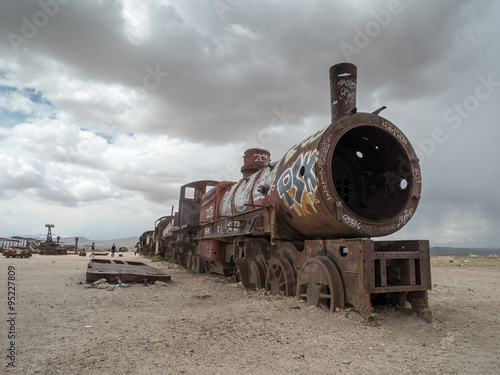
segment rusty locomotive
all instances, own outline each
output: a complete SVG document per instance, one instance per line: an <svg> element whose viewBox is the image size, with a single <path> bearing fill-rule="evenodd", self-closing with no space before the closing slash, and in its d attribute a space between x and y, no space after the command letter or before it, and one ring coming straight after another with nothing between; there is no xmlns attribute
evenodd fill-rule
<svg viewBox="0 0 500 375"><path fill-rule="evenodd" d="M390 301L404 308L407 303L424 318L429 320L427 292L431 289L429 244L427 240L375 241L371 238L388 235L401 229L414 214L421 196L421 171L416 153L405 135L393 123L378 115L385 106L372 113L359 113L356 108L357 68L354 64L342 63L330 67L332 123L291 148L279 161L270 162L270 153L261 149L246 150L242 169L243 177L239 182L196 181L181 187L178 211L157 220L155 231L145 233L140 243L148 243L155 253L164 254L166 260L180 264L196 272L212 272L228 276L249 289L265 288L274 294L296 297L330 312L351 305L368 320L374 317L372 304L373 300Z"/></svg>

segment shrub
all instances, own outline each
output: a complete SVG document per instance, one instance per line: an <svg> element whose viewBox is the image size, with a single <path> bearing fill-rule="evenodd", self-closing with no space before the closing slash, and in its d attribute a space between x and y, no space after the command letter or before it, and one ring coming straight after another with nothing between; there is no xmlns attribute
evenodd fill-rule
<svg viewBox="0 0 500 375"><path fill-rule="evenodd" d="M159 262L164 260L164 258L163 257L159 255L156 255L151 258L151 262Z"/></svg>

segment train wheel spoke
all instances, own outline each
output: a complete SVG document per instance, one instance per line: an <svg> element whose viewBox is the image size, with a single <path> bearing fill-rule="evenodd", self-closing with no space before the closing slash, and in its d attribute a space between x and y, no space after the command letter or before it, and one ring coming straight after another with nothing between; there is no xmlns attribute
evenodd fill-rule
<svg viewBox="0 0 500 375"><path fill-rule="evenodd" d="M344 297L343 286L337 269L332 260L324 256L309 258L303 265L298 276L297 287L297 294L299 299L305 300L307 304L319 307L328 312L334 312L336 308L344 308Z"/></svg>
<svg viewBox="0 0 500 375"><path fill-rule="evenodd" d="M273 294L278 294L286 296L294 296L296 287L295 276L292 264L290 262L287 258L284 257L272 259L269 263L265 279L265 288Z"/></svg>

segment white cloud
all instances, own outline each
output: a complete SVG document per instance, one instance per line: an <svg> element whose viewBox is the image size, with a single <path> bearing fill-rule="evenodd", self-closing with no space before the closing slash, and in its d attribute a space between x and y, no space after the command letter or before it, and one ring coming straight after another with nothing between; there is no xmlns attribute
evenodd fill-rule
<svg viewBox="0 0 500 375"><path fill-rule="evenodd" d="M229 24L226 28L227 31L236 36L250 39L251 40L257 40L262 38L260 37L249 28L239 24Z"/></svg>
<svg viewBox="0 0 500 375"><path fill-rule="evenodd" d="M122 15L125 22L125 27L129 40L133 43L137 45L151 36L151 22L149 9L147 3L137 0L124 0L123 4Z"/></svg>

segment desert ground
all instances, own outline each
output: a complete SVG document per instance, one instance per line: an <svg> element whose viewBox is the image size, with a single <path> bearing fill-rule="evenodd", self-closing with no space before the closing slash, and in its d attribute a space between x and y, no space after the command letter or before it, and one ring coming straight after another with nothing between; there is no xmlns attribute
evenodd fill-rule
<svg viewBox="0 0 500 375"><path fill-rule="evenodd" d="M195 274L167 263L152 261L126 252L122 260L140 260L171 275L172 281L164 285L135 284L110 290L85 287L88 258L75 255L49 256L36 255L28 259L8 259L0 256L1 302L0 346L3 353L0 365L0 373L13 374L315 374L500 374L500 362L500 258L468 258L432 257L433 289L428 297L433 318L430 324L418 318L415 313L390 307L377 307L376 311L380 316L379 324L369 324L356 312L350 309L330 314L290 297L272 296L263 291L247 291L239 284L229 284L225 278L206 274ZM15 271L15 305L8 305L8 285L9 269ZM11 340L15 346L14 361L9 357Z"/></svg>

